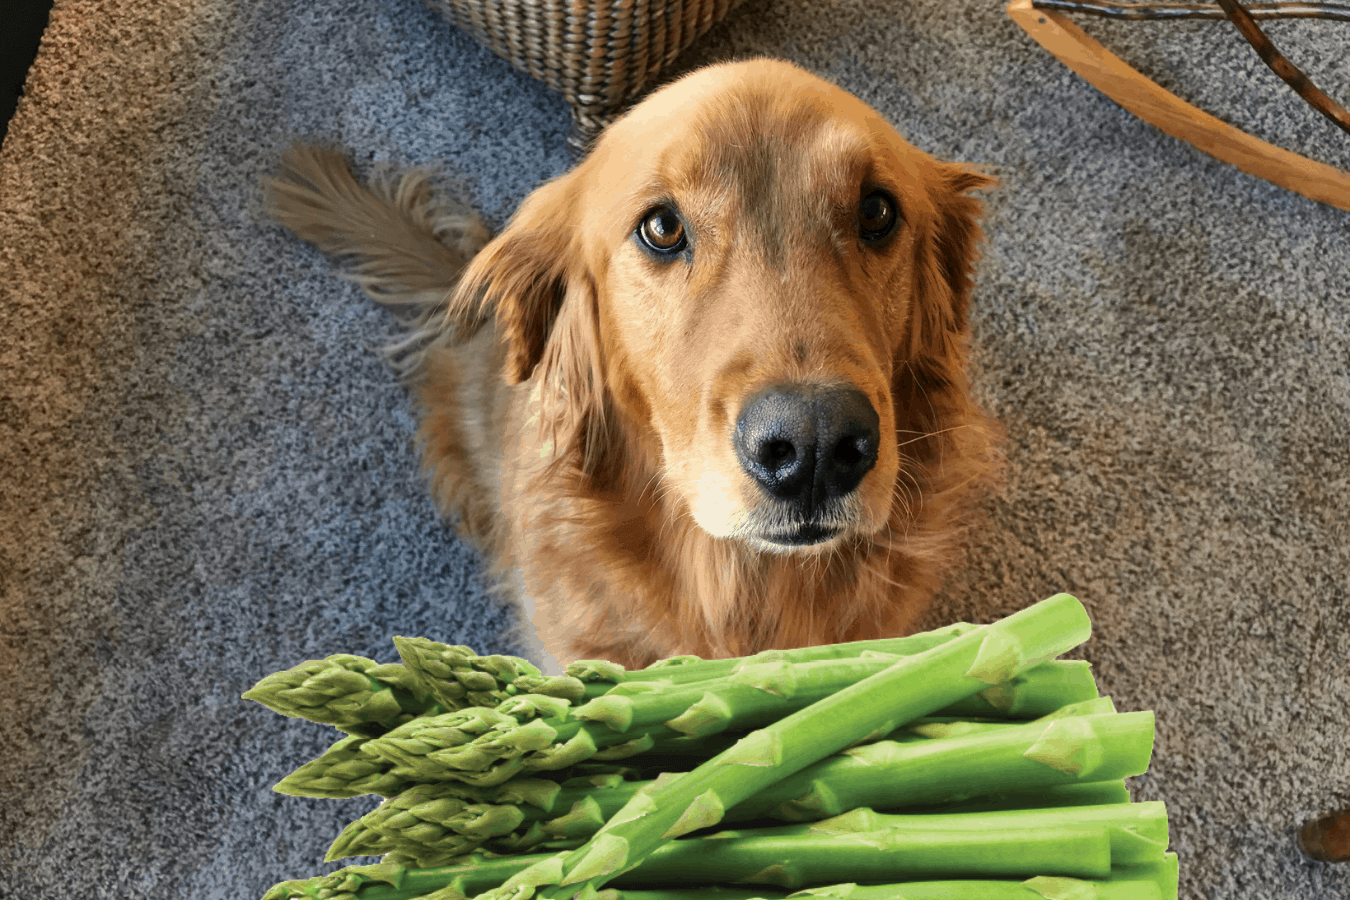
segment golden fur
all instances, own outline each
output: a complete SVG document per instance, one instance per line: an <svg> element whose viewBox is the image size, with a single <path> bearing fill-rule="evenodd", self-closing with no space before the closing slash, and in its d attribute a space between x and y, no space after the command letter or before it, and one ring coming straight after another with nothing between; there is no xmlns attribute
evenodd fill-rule
<svg viewBox="0 0 1350 900"><path fill-rule="evenodd" d="M354 277L378 300L412 316L410 339L398 348L421 411L422 456L437 502L494 563L496 579L529 608L542 650L554 659L605 658L636 668L678 653L720 658L782 648L907 634L952 564L972 507L996 477L999 431L971 398L966 372L967 312L981 205L968 192L993 184L990 177L918 152L860 99L788 63L759 59L705 67L655 92L606 130L584 162L534 191L494 239L473 218L437 206L418 171L360 186L339 155L299 144L288 151L271 193L275 217L302 238L355 262ZM744 401L769 384L851 385L867 397L881 424L875 464L832 513L839 535L810 547L785 547L761 539L785 515L737 462L730 436ZM681 260L656 262L634 234L649 211L666 202L677 206L693 248ZM885 242L865 246L858 227L861 194L880 187L894 196L900 220Z"/></svg>

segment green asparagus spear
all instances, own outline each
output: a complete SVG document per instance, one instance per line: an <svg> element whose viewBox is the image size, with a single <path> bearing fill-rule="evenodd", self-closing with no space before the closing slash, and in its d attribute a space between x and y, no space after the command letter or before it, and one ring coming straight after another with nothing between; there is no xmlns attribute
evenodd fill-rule
<svg viewBox="0 0 1350 900"><path fill-rule="evenodd" d="M1000 791L948 803L911 807L906 807L904 811L949 813L966 812L980 812L1130 803L1131 795L1122 778L1109 781L1061 784L1029 790Z"/></svg>
<svg viewBox="0 0 1350 900"><path fill-rule="evenodd" d="M361 748L369 739L350 735L329 747L320 757L305 764L285 777L272 788L276 792L293 796L340 799L372 794L393 798L410 785L409 780L389 773L389 767L361 753Z"/></svg>
<svg viewBox="0 0 1350 900"><path fill-rule="evenodd" d="M321 660L310 660L262 679L241 697L256 701L283 715L332 725L349 734L371 737L380 735L415 716L438 710L415 676L400 664L380 664L359 656L338 653Z"/></svg>
<svg viewBox="0 0 1350 900"><path fill-rule="evenodd" d="M429 716L473 706L495 706L513 696L538 694L576 701L582 698L586 687L575 677L544 677L530 662L513 656L478 656L471 648L445 645L425 638L393 638L405 663L380 664L362 657L339 653L322 660L311 660L260 680L243 698L258 701L279 714L332 725L350 734L377 737L417 716Z"/></svg>
<svg viewBox="0 0 1350 900"><path fill-rule="evenodd" d="M915 655L980 627L967 623L955 623L943 628L906 637L842 643L783 650L767 650L750 656L705 661L696 656L681 656L659 661L642 670L626 670L623 666L604 660L579 660L568 665L565 672L585 682L587 700L608 693L616 684L657 683L676 685L729 677L742 667L776 662L799 663L861 657L866 653L904 656Z"/></svg>
<svg viewBox="0 0 1350 900"><path fill-rule="evenodd" d="M987 717L1021 719L1037 718L1055 711L1067 705L1098 697L1097 686L1086 661L1066 660L1051 660L1030 668L1007 682L1000 683L950 705L939 711L941 715L967 717Z"/></svg>
<svg viewBox="0 0 1350 900"><path fill-rule="evenodd" d="M525 659L502 655L481 656L469 647L445 644L418 637L395 636L393 640L404 664L423 689L447 710L460 709L473 706L494 706L519 692L512 682L525 677L539 679L537 686L548 684L556 687L560 682L543 678L539 670ZM579 698L584 688L576 679L567 679L575 687L570 691L574 699Z"/></svg>
<svg viewBox="0 0 1350 900"><path fill-rule="evenodd" d="M563 739L530 754L521 749L528 738L540 739L537 731L517 732L490 755L473 746L471 730L493 720L495 710L472 708L465 710L417 719L376 739L350 738L337 742L319 757L282 779L273 789L289 795L328 798L347 798L369 793L391 798L410 785L451 780L476 787L494 787L520 778L596 764L603 772L616 769L603 763L620 760L653 748L666 754L688 739L662 726L640 735L603 735L599 744L574 721ZM480 767L478 771L464 771L466 764ZM697 751L696 742L689 742L688 752Z"/></svg>
<svg viewBox="0 0 1350 900"><path fill-rule="evenodd" d="M532 866L489 894L492 900L527 900L536 893L547 900L568 900L581 890L594 891L621 872L634 868L660 844L721 821L727 809L817 761L851 745L885 735L901 725L1006 680L1087 640L1091 627L1085 610L1075 598L1061 593L1000 621L972 631L916 656L904 658L887 669L747 736L731 748L688 774L635 797L583 847Z"/></svg>
<svg viewBox="0 0 1350 900"><path fill-rule="evenodd" d="M602 723L619 732L663 723L690 736L704 736L733 728L747 729L761 726L818 701L894 664L899 658L866 651L864 657L799 663L777 662L742 665L729 677L672 686L657 682L625 683L573 710L573 717ZM1010 683L990 687L975 697L953 705L947 714L1041 715L1070 703L1098 696L1087 662L1053 661L1042 664Z"/></svg>
<svg viewBox="0 0 1350 900"><path fill-rule="evenodd" d="M713 736L698 741L659 727L633 730L624 737L611 736L606 729L587 728L567 719L568 701L543 695L515 695L492 709L474 707L442 714L434 704L426 707L429 711L384 732L373 742L342 741L320 757L283 779L276 788L280 793L319 797L350 797L369 792L388 797L410 782L430 782L449 777L480 786L495 785L520 774L572 764L591 752L603 760L624 758L640 752L707 758L731 746ZM1019 713L1035 712L1051 704L1096 693L1085 663L1056 672L1067 661L1054 661L1032 668L1011 697ZM548 746L522 760L516 744L538 735L544 726L555 728L555 740ZM466 775L456 772L456 765L479 765L478 772ZM709 706L696 704L685 723ZM513 738L511 730L523 724L533 725ZM951 712L963 706L960 702L941 712ZM367 704L367 714L379 704ZM370 757L368 762L357 762L360 756ZM412 706L405 697L403 709ZM543 725L532 724L544 716ZM347 670L345 676L360 677ZM387 699L394 691L382 692Z"/></svg>
<svg viewBox="0 0 1350 900"><path fill-rule="evenodd" d="M1079 806L1051 809L1027 809L963 813L881 814L862 806L838 816L813 823L781 826L755 830L755 835L793 837L829 833L847 833L936 830L976 834L1004 830L1034 833L1042 829L1066 828L1105 829L1110 840L1110 865L1131 866L1157 862L1163 858L1168 845L1168 823L1164 803L1157 801L1099 806ZM724 831L720 835L751 834L747 832Z"/></svg>
<svg viewBox="0 0 1350 900"><path fill-rule="evenodd" d="M900 657L872 655L866 657L798 663L772 662L742 666L728 677L672 687L660 682L619 685L605 695L573 710L575 718L603 723L618 732L664 723L693 737L711 734L733 728L754 728L814 703L894 664ZM642 692L625 693L636 688Z"/></svg>
<svg viewBox="0 0 1350 900"><path fill-rule="evenodd" d="M414 785L349 825L331 845L325 860L330 861L348 856L399 853L420 868L448 865L456 858L483 846L494 852L522 853L556 840L590 836L633 795L633 782L625 783L620 775L571 778L561 783L542 779L510 781L498 788L475 788L453 781L427 785ZM520 791L519 784L532 785L527 791ZM553 814L564 808L570 810L561 816ZM483 802L490 795L494 802Z"/></svg>
<svg viewBox="0 0 1350 900"><path fill-rule="evenodd" d="M505 804L482 804L473 802L482 791L453 781L430 785L413 785L347 827L331 845L325 859L329 861L350 856L382 855L390 852L415 853L420 867L444 864L439 858L449 859L475 851L490 837L509 834L522 824L525 814L519 806Z"/></svg>

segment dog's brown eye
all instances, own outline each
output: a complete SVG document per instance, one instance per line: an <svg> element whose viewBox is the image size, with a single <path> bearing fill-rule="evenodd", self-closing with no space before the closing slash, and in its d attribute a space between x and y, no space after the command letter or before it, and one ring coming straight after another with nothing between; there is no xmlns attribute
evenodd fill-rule
<svg viewBox="0 0 1350 900"><path fill-rule="evenodd" d="M898 217L894 200L884 191L874 191L862 199L859 206L859 224L861 235L865 240L874 241L881 239L891 232Z"/></svg>
<svg viewBox="0 0 1350 900"><path fill-rule="evenodd" d="M639 226L638 233L643 243L652 250L662 254L674 254L685 248L686 242L684 227L676 214L667 207L657 207L646 215Z"/></svg>

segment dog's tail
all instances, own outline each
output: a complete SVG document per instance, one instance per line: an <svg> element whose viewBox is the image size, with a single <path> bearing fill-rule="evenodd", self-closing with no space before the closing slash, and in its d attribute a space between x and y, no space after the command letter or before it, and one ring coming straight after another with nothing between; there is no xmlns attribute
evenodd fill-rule
<svg viewBox="0 0 1350 900"><path fill-rule="evenodd" d="M481 323L444 321L448 301L466 265L491 238L478 216L434 199L429 183L431 172L414 168L397 175L387 169L376 172L369 186L358 183L343 156L319 147L297 143L284 151L279 175L266 183L270 215L302 239L328 253L351 259L352 267L346 275L361 286L374 300L416 320L409 323L416 332L407 342L389 348L394 355L451 326L464 335Z"/></svg>

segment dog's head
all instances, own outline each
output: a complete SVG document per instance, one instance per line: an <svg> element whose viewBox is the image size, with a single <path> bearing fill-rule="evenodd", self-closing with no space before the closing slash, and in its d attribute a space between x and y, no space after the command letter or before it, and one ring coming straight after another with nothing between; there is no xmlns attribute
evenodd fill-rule
<svg viewBox="0 0 1350 900"><path fill-rule="evenodd" d="M993 179L925 155L901 138L876 111L852 95L786 62L758 59L703 68L657 91L608 128L580 166L529 195L507 227L473 262L462 280L457 302L494 316L508 346L507 381L557 383L571 428L554 452L603 456L600 434L617 426L647 442L664 497L711 535L775 552L814 551L881 530L901 504L900 473L905 446L946 424L927 394L964 379L964 337L979 204L967 194Z"/></svg>

